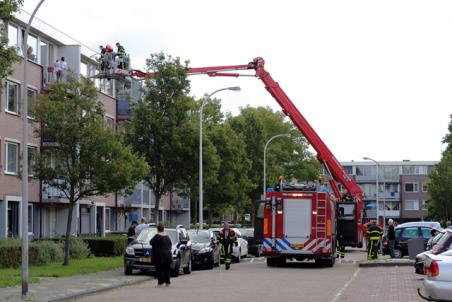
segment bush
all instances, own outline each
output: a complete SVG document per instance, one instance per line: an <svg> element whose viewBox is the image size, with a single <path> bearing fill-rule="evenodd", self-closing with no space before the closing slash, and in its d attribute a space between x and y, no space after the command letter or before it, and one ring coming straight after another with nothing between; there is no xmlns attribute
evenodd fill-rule
<svg viewBox="0 0 452 302"><path fill-rule="evenodd" d="M75 238L71 238L70 241L70 257L73 259L84 259L89 257L91 253L90 249L87 243L85 242L81 239Z"/></svg>
<svg viewBox="0 0 452 302"><path fill-rule="evenodd" d="M43 265L51 262L60 261L63 259L63 250L61 244L50 241L42 241L38 242L34 242L29 244L29 265ZM21 245L16 243L9 243L0 245L0 267L3 268L18 267L21 263Z"/></svg>
<svg viewBox="0 0 452 302"><path fill-rule="evenodd" d="M113 236L106 238L99 237L87 238L82 239L87 243L92 254L98 257L105 257L120 256L124 254L125 249L127 246L127 237L121 236L115 237L117 236Z"/></svg>

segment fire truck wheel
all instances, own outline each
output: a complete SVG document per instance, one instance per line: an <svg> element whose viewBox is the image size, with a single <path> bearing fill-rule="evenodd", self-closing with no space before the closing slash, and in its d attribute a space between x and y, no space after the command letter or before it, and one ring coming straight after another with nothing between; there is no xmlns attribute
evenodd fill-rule
<svg viewBox="0 0 452 302"><path fill-rule="evenodd" d="M335 257L331 257L333 258L325 259L324 260L324 266L327 267L333 267L335 263Z"/></svg>
<svg viewBox="0 0 452 302"><path fill-rule="evenodd" d="M268 257L266 260L266 262L268 267L272 267L276 266L276 263L275 258Z"/></svg>
<svg viewBox="0 0 452 302"><path fill-rule="evenodd" d="M284 257L280 257L277 262L277 264L280 268L281 267L285 266L286 262L286 258Z"/></svg>

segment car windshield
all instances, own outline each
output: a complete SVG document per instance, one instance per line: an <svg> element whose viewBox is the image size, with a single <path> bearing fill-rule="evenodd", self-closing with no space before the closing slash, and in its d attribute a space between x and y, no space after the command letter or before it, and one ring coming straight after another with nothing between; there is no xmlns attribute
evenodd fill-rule
<svg viewBox="0 0 452 302"><path fill-rule="evenodd" d="M140 233L137 238L137 241L142 242L148 242L158 233L156 228L144 228ZM165 232L170 238L172 243L174 244L178 242L177 237L177 231L175 230L165 230Z"/></svg>
<svg viewBox="0 0 452 302"><path fill-rule="evenodd" d="M452 232L446 232L438 242L436 246L435 245L436 250L435 251L443 250L447 250L451 248L452 246Z"/></svg>
<svg viewBox="0 0 452 302"><path fill-rule="evenodd" d="M210 233L207 231L193 230L188 232L191 240L194 243L209 243L210 241Z"/></svg>

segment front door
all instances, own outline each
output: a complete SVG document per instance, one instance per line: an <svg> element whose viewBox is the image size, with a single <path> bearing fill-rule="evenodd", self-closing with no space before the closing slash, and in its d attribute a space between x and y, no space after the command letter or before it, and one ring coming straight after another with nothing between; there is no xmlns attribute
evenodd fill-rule
<svg viewBox="0 0 452 302"><path fill-rule="evenodd" d="M8 237L18 237L19 235L19 202L15 201L8 201L8 228L7 233Z"/></svg>

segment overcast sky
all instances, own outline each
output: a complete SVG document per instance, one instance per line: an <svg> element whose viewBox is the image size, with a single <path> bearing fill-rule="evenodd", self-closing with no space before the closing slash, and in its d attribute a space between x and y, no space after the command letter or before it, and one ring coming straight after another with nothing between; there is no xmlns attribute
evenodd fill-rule
<svg viewBox="0 0 452 302"><path fill-rule="evenodd" d="M302 1L230 0L226 1L170 0L151 1L139 0L131 1L45 0L37 16L94 49L100 45L120 41L131 55L134 67L142 69L149 54L160 51L189 60L192 67L246 64L258 55L266 59L266 68L281 86L331 150L340 161L361 160L365 156L379 160L439 160L442 147L441 140L446 133L452 110L452 1ZM256 78L209 78L205 76L192 76L192 94L198 97L222 87L241 86L242 92L227 91L217 95L222 101L224 110L237 114L242 106L269 106L277 111L281 109ZM32 11L38 0L25 0L24 10Z"/></svg>

